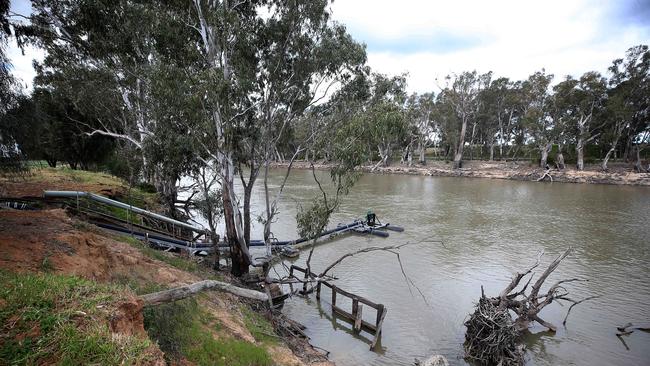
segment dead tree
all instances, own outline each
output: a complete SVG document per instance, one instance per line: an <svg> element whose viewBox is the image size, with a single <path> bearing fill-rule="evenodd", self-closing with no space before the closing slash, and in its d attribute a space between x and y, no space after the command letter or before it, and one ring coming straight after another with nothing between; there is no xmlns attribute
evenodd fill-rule
<svg viewBox="0 0 650 366"><path fill-rule="evenodd" d="M537 322L552 331L556 332L556 326L542 319L539 314L547 306L556 301L571 303L564 320L564 325L573 306L596 297L594 296L579 300L572 299L564 286L567 283L587 280L575 278L559 280L550 286L546 291L542 292L541 289L550 274L557 269L560 263L570 252L570 248L555 259L533 284L528 294L526 292L533 279L532 271L539 266L542 253L538 256L536 263L523 273L516 273L512 280L504 290L496 297L486 297L483 290L475 311L465 323L467 330L465 338L465 354L467 359L480 364L491 365L522 365L524 361L524 349L521 341L523 333L529 327L532 322ZM529 277L524 285L517 291L525 277ZM512 318L511 313L516 314L516 319Z"/></svg>

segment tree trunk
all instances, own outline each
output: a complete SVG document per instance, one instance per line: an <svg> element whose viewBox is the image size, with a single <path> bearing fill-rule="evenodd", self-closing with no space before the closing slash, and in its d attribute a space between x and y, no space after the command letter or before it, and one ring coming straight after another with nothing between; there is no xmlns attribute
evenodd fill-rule
<svg viewBox="0 0 650 366"><path fill-rule="evenodd" d="M233 275L238 277L248 273L250 264L248 258L242 250L240 240L237 234L236 221L234 209L235 202L234 204L232 201L230 189L225 183L222 188L223 194L224 218L226 229L226 238L229 245L232 264L231 272Z"/></svg>
<svg viewBox="0 0 650 366"><path fill-rule="evenodd" d="M632 149L632 142L634 138L633 136L627 138L625 149L623 155L623 160L627 163L629 163L630 159L630 153Z"/></svg>
<svg viewBox="0 0 650 366"><path fill-rule="evenodd" d="M635 151L636 158L635 156L634 170L638 173L644 172L645 171L642 166L641 164L640 151L640 145L637 145Z"/></svg>
<svg viewBox="0 0 650 366"><path fill-rule="evenodd" d="M493 161L494 159L494 143L493 141L490 145L490 154L489 161Z"/></svg>
<svg viewBox="0 0 650 366"><path fill-rule="evenodd" d="M248 246L250 242L250 231L251 227L250 218L250 207L251 195L253 186L253 182L249 180L248 184L244 186L244 200L243 209L244 231L244 240ZM239 173L242 174L242 172Z"/></svg>
<svg viewBox="0 0 650 366"><path fill-rule="evenodd" d="M419 156L418 163L422 165L426 165L426 161L425 152L426 150L424 145L421 141L419 144L418 151L419 149Z"/></svg>
<svg viewBox="0 0 650 366"><path fill-rule="evenodd" d="M577 170L581 171L584 170L584 139L580 136L577 140L576 146L577 160L576 166Z"/></svg>
<svg viewBox="0 0 650 366"><path fill-rule="evenodd" d="M540 163L540 167L545 169L547 165L548 155L552 147L552 143L548 143L540 148L541 156Z"/></svg>
<svg viewBox="0 0 650 366"><path fill-rule="evenodd" d="M465 138L467 123L467 119L463 118L460 135L459 134L458 144L456 148L456 152L454 157L453 166L454 169L458 169L462 167L462 160Z"/></svg>
<svg viewBox="0 0 650 366"><path fill-rule="evenodd" d="M219 236L215 231L216 229L212 226L214 225L210 225L211 230L210 231L209 236L211 241L214 248L214 256L215 254L213 265L213 270L218 271L220 270L220 262L219 241Z"/></svg>
<svg viewBox="0 0 650 366"><path fill-rule="evenodd" d="M390 162L390 154L391 154L390 150L390 146L382 147L381 144L378 148L379 153L381 161L381 165L385 167L389 166Z"/></svg>
<svg viewBox="0 0 650 366"><path fill-rule="evenodd" d="M470 160L473 160L474 158L474 143L476 127L477 123L473 123L471 135L470 144Z"/></svg>
<svg viewBox="0 0 650 366"><path fill-rule="evenodd" d="M503 146L504 142L503 129L503 123L499 117L499 131L500 129L499 136L499 149L500 159L503 160Z"/></svg>
<svg viewBox="0 0 650 366"><path fill-rule="evenodd" d="M411 144L409 143L405 149L403 155L402 153L401 163L404 164L406 163L409 167L410 165L411 167L412 163Z"/></svg>
<svg viewBox="0 0 650 366"><path fill-rule="evenodd" d="M607 171L608 169L608 161L613 153L614 153L616 148L616 144L612 144L611 148L609 149L604 158L601 164L601 168L603 171Z"/></svg>

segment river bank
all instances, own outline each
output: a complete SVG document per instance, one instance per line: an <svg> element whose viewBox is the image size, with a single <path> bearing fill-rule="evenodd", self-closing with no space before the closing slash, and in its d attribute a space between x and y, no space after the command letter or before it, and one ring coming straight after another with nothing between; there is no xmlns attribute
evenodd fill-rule
<svg viewBox="0 0 650 366"><path fill-rule="evenodd" d="M378 167L373 169L374 165L366 165L359 168L362 172L378 174L391 174L454 177L501 179L524 181L538 181L544 174L546 170L533 166L527 161L492 162L488 161L465 161L462 169L453 169L450 163L439 161L433 161L424 166L416 164L410 166L402 164L396 164L386 167ZM599 165L586 165L584 171L579 171L569 167L562 170L553 169L548 172L552 178L553 182L624 185L650 186L650 173L639 173L633 172L628 164L618 163L612 163L607 173L601 170ZM296 161L292 165L293 169L311 169L311 163L304 161ZM313 165L318 170L327 170L331 164L320 162ZM287 162L275 162L273 167L285 168L290 164ZM547 175L544 181L551 181Z"/></svg>
<svg viewBox="0 0 650 366"><path fill-rule="evenodd" d="M43 189L89 191L110 196L116 199L129 197L145 208L156 209L156 194L129 188L121 179L105 174L65 169L47 169L33 170L29 175L12 179L0 178L0 198L14 197L18 202L28 202L27 210L18 210L0 206L0 323L3 335L0 339L0 358L10 363L58 364L217 365L313 365L332 365L322 354L311 347L306 340L280 335L277 327L282 321L282 315L272 314L263 306L226 293L207 291L191 298L152 307L144 307L141 295L210 279L218 280L244 286L238 279L230 277L228 273L211 271L210 260L158 251L131 237L109 233L60 208L34 198L41 197Z"/></svg>

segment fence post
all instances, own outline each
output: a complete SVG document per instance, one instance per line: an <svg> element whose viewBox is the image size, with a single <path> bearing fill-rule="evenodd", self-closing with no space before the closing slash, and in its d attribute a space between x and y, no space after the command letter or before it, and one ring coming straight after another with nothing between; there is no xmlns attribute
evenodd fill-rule
<svg viewBox="0 0 650 366"><path fill-rule="evenodd" d="M357 313L355 315L354 329L356 332L360 332L361 331L362 323L362 313L363 305L359 305L357 309Z"/></svg>

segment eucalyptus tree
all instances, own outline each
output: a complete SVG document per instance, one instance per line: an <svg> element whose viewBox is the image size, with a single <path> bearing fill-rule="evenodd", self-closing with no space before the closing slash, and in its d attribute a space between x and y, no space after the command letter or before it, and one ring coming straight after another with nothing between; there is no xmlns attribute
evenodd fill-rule
<svg viewBox="0 0 650 366"><path fill-rule="evenodd" d="M55 91L72 104L76 110L96 122L92 124L70 117L87 136L104 136L125 141L133 147L142 162L142 179L155 186L165 202L170 215L176 215L175 204L177 197L176 185L180 176L188 168L183 163L189 154L183 147L192 147L183 137L188 132L175 122L174 118L184 116L178 108L173 114L162 113L161 108L176 100L160 90L166 87L172 88L182 84L165 84L169 66L188 66L186 51L187 27L179 25L175 17L163 16L158 2L120 0L111 2L37 0L32 3L33 11L29 24L18 27L20 44L31 43L42 48L46 54L43 62L36 65L37 74L35 86Z"/></svg>
<svg viewBox="0 0 650 366"><path fill-rule="evenodd" d="M489 85L481 94L484 107L481 114L485 124L484 128L486 136L490 145L490 160L494 159L494 144L498 142L499 148L499 155L500 159L504 159L504 145L511 143L517 130L519 91L517 87L518 84L505 77L494 79Z"/></svg>
<svg viewBox="0 0 650 366"><path fill-rule="evenodd" d="M0 0L0 116L5 113L8 107L10 106L11 88L13 81L9 71L10 64L6 54L6 47L8 44L9 37L11 36L11 29L9 19L9 14L10 4L9 0ZM2 142L0 139L0 145Z"/></svg>
<svg viewBox="0 0 650 366"><path fill-rule="evenodd" d="M246 273L252 261L248 250L250 219L249 203L252 188L262 167L266 177L274 152L293 121L327 93L327 86L345 82L360 64L365 63L365 50L348 35L344 27L332 21L326 1L303 1L219 2L194 0L189 8L181 2L174 4L174 12L193 31L200 57L192 71L197 75L197 94L201 100L202 116L198 128L201 132L199 143L214 161L221 182L226 238L230 245L233 262L232 272L236 275ZM238 171L244 188L244 196L239 198L234 189L235 177ZM274 204L267 198L265 219L270 228ZM244 214L238 208L241 200L244 204ZM249 169L244 179L244 168ZM271 231L265 229L265 236Z"/></svg>
<svg viewBox="0 0 650 366"><path fill-rule="evenodd" d="M504 83L508 84L506 79L501 78L493 81L486 88L482 90L479 96L482 106L477 117L480 135L485 144L488 145L490 161L494 160L494 150L495 146L501 139L500 131L503 131L503 122L505 111L504 101L507 95L503 92Z"/></svg>
<svg viewBox="0 0 650 366"><path fill-rule="evenodd" d="M438 129L434 116L435 102L435 97L434 93L425 93L423 94L412 94L407 101L407 118L410 126L411 138L415 140L417 144L418 158L418 163L422 165L426 165L425 153L432 136Z"/></svg>
<svg viewBox="0 0 650 366"><path fill-rule="evenodd" d="M605 105L607 96L607 84L606 79L596 72L586 72L578 80L569 76L553 88L554 92L553 99L556 112L555 121L559 128L565 128L575 142L577 161L576 166L577 170L584 170L584 153L585 145L595 139L601 134L600 129L603 124L596 121Z"/></svg>
<svg viewBox="0 0 650 366"><path fill-rule="evenodd" d="M644 143L648 143L650 132L650 52L647 45L638 45L627 50L625 58L615 60L608 70L612 75L610 79L610 95L607 106L607 112L611 122L606 128L606 136L610 147L602 163L602 168L607 170L607 163L622 137L625 142L624 156L628 159L633 147L635 151L635 169L641 171L640 152Z"/></svg>
<svg viewBox="0 0 650 366"><path fill-rule="evenodd" d="M10 64L5 52L9 39L12 34L9 18L9 14L10 4L9 0L0 0L0 169L4 172L5 170L11 172L23 170L23 166L17 153L15 146L16 142L14 137L16 126L8 121L7 112L12 108L16 107L16 94L14 91L14 80L10 73Z"/></svg>
<svg viewBox="0 0 650 366"><path fill-rule="evenodd" d="M477 116L481 106L479 98L479 94L491 78L491 73L480 75L475 71L470 72L464 72L459 75L450 75L446 77L447 82L446 86L439 95L439 102L445 105L440 109L452 113L445 118L452 125L448 125L448 130L459 130L459 132L448 132L447 136L455 135L453 165L455 169L461 168L462 164L463 153L468 124L472 123L474 135L476 130Z"/></svg>
<svg viewBox="0 0 650 366"><path fill-rule="evenodd" d="M548 74L541 70L529 76L528 79L521 83L520 98L521 96L520 110L522 125L525 129L528 136L533 139L535 144L540 152L540 167L544 168L547 163L548 155L551 150L557 132L553 120L550 115L550 99L549 87L553 78L553 74Z"/></svg>
<svg viewBox="0 0 650 366"><path fill-rule="evenodd" d="M21 44L30 42L42 48L46 54L44 61L37 65L36 85L46 88L55 89L64 95L83 112L102 117L103 128L92 130L91 134L99 134L126 140L141 149L146 138L150 137L150 120L144 103L147 90L147 70L148 60L151 55L151 27L156 16L144 5L127 1L107 2L36 0L32 5L34 11L30 18L31 23L19 28Z"/></svg>

